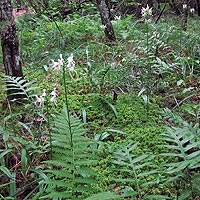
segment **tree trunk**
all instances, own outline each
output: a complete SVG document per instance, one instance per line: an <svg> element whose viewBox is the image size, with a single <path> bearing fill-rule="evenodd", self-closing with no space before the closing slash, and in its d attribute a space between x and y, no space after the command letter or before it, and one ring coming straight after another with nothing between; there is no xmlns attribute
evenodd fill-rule
<svg viewBox="0 0 200 200"><path fill-rule="evenodd" d="M178 7L176 2L174 1L176 0L171 0L171 2L169 2L170 6L174 9L175 13L179 16L181 15L181 13Z"/></svg>
<svg viewBox="0 0 200 200"><path fill-rule="evenodd" d="M136 6L135 16L137 19L142 17L141 12L142 8L142 4L141 3L137 3Z"/></svg>
<svg viewBox="0 0 200 200"><path fill-rule="evenodd" d="M16 26L14 18L12 14L12 11L11 0L1 0L0 5L0 23L2 24L0 30L1 41L3 56L3 62L5 70L6 75L10 76L19 77L23 77L22 67L21 58L20 60L19 42L17 37L17 33ZM20 98L23 96L21 95L10 95L14 92L17 90L13 91L8 89L8 100L11 100L15 98Z"/></svg>
<svg viewBox="0 0 200 200"><path fill-rule="evenodd" d="M96 1L97 3L97 7L99 11L102 23L102 24L104 27L104 31L105 35L108 39L110 41L116 41L116 39L113 27L111 21L111 15L109 7L110 7L109 5L109 1L107 0L98 0Z"/></svg>
<svg viewBox="0 0 200 200"><path fill-rule="evenodd" d="M184 16L183 29L185 32L187 29L188 20L189 14L189 0L187 0L184 4L187 6L184 10Z"/></svg>
<svg viewBox="0 0 200 200"><path fill-rule="evenodd" d="M197 11L199 17L200 15L200 0L197 0Z"/></svg>

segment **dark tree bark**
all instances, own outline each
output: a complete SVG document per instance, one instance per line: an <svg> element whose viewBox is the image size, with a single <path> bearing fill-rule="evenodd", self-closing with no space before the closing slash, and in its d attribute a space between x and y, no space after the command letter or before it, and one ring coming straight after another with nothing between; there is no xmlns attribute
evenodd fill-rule
<svg viewBox="0 0 200 200"><path fill-rule="evenodd" d="M197 13L199 17L200 15L200 0L195 1L197 2Z"/></svg>
<svg viewBox="0 0 200 200"><path fill-rule="evenodd" d="M188 20L189 14L189 0L186 0L185 3L186 7L187 6L184 10L184 16L183 29L185 32L187 29Z"/></svg>
<svg viewBox="0 0 200 200"><path fill-rule="evenodd" d="M142 17L141 12L142 8L142 4L141 3L137 3L136 7L135 16L137 18L141 18Z"/></svg>
<svg viewBox="0 0 200 200"><path fill-rule="evenodd" d="M111 21L110 5L108 0L96 0L98 10L99 10L100 15L102 23L102 24L105 28L104 29L105 36L107 37L109 41L116 41L116 39L113 27Z"/></svg>
<svg viewBox="0 0 200 200"><path fill-rule="evenodd" d="M171 0L171 2L169 2L170 6L174 9L175 12L178 16L182 14L181 13L178 7L176 2L174 1L176 0Z"/></svg>
<svg viewBox="0 0 200 200"><path fill-rule="evenodd" d="M22 66L21 60L20 57L19 42L17 36L16 24L14 18L12 14L12 11L11 0L1 0L0 3L0 21L1 25L0 30L1 43L3 55L3 62L5 70L6 75L10 76L19 77L23 77ZM23 96L19 95L10 95L14 92L12 90L8 90L8 100L11 100L15 98L20 98Z"/></svg>

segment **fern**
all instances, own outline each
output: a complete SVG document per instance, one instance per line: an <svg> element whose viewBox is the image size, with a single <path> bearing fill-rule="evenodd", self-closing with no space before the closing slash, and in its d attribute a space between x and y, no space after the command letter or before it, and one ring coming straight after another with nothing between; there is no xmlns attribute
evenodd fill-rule
<svg viewBox="0 0 200 200"><path fill-rule="evenodd" d="M7 85L7 89L8 95L16 97L23 97L23 99L31 101L33 101L33 98L37 95L34 93L37 88L38 87L33 86L33 82L29 82L21 77L4 76L4 83L5 81Z"/></svg>
<svg viewBox="0 0 200 200"><path fill-rule="evenodd" d="M113 179L117 182L130 185L133 186L128 190L130 191L126 191L121 195L124 197L131 197L135 199L166 199L168 198L162 195L154 195L154 196L146 194L142 194L143 188L148 185L149 185L153 182L149 181L149 183L146 178L151 175L156 173L156 170L151 170L151 159L154 157L145 154L138 156L135 155L134 152L136 150L137 144L130 143L123 149L119 151L114 154L115 160L112 162L119 166L121 166L116 168L116 169L121 176L125 174L125 178L119 178Z"/></svg>
<svg viewBox="0 0 200 200"><path fill-rule="evenodd" d="M173 162L168 164L169 167L168 170L169 173L173 173L187 168L190 169L194 169L200 167L200 148L199 150L200 143L199 141L195 141L195 135L191 134L186 134L189 132L185 132L183 128L168 127L166 133L162 133L163 139L169 144L161 146L168 148L170 151L170 153L164 153L160 155L171 157L175 157L177 161L178 162Z"/></svg>
<svg viewBox="0 0 200 200"><path fill-rule="evenodd" d="M167 179L167 182L174 182L177 186L178 190L177 192L180 199L188 199L193 198L196 192L197 190L200 195L200 190L199 183L197 186L195 180L200 177L198 173L197 173L200 166L200 146L199 135L193 134L197 132L196 126L192 127L191 124L185 122L183 128L177 127L168 127L165 133L162 134L163 138L168 144L162 146L168 149L168 153L164 153L160 154L172 159L168 159L169 161L172 160L172 162L167 163L166 166L167 167L166 172L171 177ZM180 189L182 194L179 196Z"/></svg>
<svg viewBox="0 0 200 200"><path fill-rule="evenodd" d="M97 183L95 180L96 172L90 167L98 162L95 160L94 150L90 147L92 144L92 142L84 136L86 134L86 130L82 126L81 122L77 119L70 117L66 106L64 106L61 113L56 116L55 121L55 126L53 130L52 137L52 159L43 162L49 166L44 172L46 173L49 178L45 183L47 185L46 194L41 198L45 199L49 198L72 199L82 199L92 193L96 191L93 186Z"/></svg>

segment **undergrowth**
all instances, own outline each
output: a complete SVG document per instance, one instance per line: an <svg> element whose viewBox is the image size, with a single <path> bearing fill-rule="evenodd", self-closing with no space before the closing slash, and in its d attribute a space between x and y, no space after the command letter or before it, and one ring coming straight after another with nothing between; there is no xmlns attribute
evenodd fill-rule
<svg viewBox="0 0 200 200"><path fill-rule="evenodd" d="M23 53L25 80L14 77L8 77L10 86L25 95L21 105L14 102L6 104L6 92L1 94L1 101L2 105L0 131L0 166L1 190L0 195L2 199L86 199L192 199L199 198L199 125L199 46L200 42L198 25L199 21L194 18L190 19L187 31L181 31L181 24L175 24L174 20L164 20L157 24L149 23L148 27L141 21L135 21L129 16L123 19L113 20L113 25L116 32L117 42L110 44L105 40L98 16L82 17L75 15L68 20L52 22L48 17L27 16L18 23ZM65 80L62 71L56 71L51 66L52 61L57 62L61 57L62 53L65 73ZM71 63L71 68L67 68L70 56L74 59ZM1 90L5 89L5 83L2 79Z"/></svg>

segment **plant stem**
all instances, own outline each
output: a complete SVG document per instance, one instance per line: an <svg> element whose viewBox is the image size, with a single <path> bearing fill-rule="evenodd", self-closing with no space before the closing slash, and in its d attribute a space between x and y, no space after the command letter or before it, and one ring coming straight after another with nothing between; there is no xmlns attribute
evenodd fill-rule
<svg viewBox="0 0 200 200"><path fill-rule="evenodd" d="M147 84L147 101L146 108L147 112L146 115L147 113L147 118L148 120L149 110L149 105L150 89L150 85L151 73L151 69L149 57L149 31L148 22L146 22L146 28L147 36L146 40L147 54L147 64L148 74L147 79L148 77Z"/></svg>
<svg viewBox="0 0 200 200"><path fill-rule="evenodd" d="M66 81L66 68L67 67L63 66L63 75L64 91L65 99L65 103L67 110L68 123L70 138L70 143L72 155L72 162L73 166L72 173L72 191L71 196L73 200L74 191L74 187L75 171L75 156L73 142L73 135L71 125L71 123L69 109L68 93L68 89Z"/></svg>
<svg viewBox="0 0 200 200"><path fill-rule="evenodd" d="M47 98L47 125L49 134L50 146L50 158L52 159L53 152L52 147L52 137L50 127L50 120L49 113L50 115L49 108L49 102Z"/></svg>
<svg viewBox="0 0 200 200"><path fill-rule="evenodd" d="M127 151L127 155L129 159L129 161L131 165L130 165L133 171L134 176L136 184L137 191L138 197L139 195L139 199L141 199L141 197L139 183L137 176L136 171L134 164L132 164L132 159L129 153L128 148Z"/></svg>

